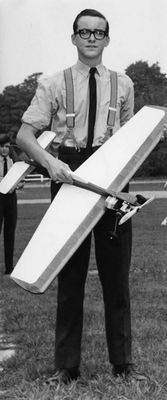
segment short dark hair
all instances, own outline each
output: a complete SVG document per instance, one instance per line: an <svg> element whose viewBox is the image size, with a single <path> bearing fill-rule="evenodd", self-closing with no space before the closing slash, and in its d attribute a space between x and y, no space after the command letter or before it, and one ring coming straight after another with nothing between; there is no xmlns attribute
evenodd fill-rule
<svg viewBox="0 0 167 400"><path fill-rule="evenodd" d="M9 142L10 142L10 138L8 134L3 133L1 134L0 135L0 145L3 145Z"/></svg>
<svg viewBox="0 0 167 400"><path fill-rule="evenodd" d="M98 11L94 9L85 9L79 13L76 17L73 24L73 32L75 33L77 31L78 27L78 21L81 17L86 16L98 17L104 19L106 23L106 33L108 37L109 33L109 24L107 20L103 14L102 14Z"/></svg>

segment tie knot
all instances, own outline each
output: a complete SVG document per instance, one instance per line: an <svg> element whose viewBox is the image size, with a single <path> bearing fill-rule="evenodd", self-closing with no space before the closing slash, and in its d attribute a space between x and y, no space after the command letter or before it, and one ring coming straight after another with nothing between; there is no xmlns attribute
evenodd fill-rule
<svg viewBox="0 0 167 400"><path fill-rule="evenodd" d="M90 67L89 73L90 75L94 75L97 71L96 67L92 67L91 69Z"/></svg>

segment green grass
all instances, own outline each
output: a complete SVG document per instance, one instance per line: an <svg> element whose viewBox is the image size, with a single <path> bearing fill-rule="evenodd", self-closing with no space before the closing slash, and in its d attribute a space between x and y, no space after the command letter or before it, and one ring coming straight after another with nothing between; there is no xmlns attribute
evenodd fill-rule
<svg viewBox="0 0 167 400"><path fill-rule="evenodd" d="M147 382L136 382L132 380L128 382L118 381L112 377L111 368L108 359L104 327L104 317L102 295L98 275L88 275L86 284L84 310L84 325L82 347L81 380L66 386L48 387L45 383L45 379L54 370L54 334L56 314L56 304L57 284L56 279L43 295L36 295L26 292L2 274L3 264L3 258L2 251L0 256L1 276L1 297L4 313L6 334L13 338L16 345L16 354L3 364L3 370L0 375L0 389L4 391L1 398L11 400L147 400L167 400L167 368L166 364L167 354L167 288L166 284L167 270L166 262L167 258L167 228L159 225L167 214L166 199L153 201L143 212L133 218L133 252L130 278L132 318L133 356L134 363L148 376ZM48 205L20 205L16 239L16 260L20 255L46 209ZM96 268L93 247L92 247L90 269Z"/></svg>

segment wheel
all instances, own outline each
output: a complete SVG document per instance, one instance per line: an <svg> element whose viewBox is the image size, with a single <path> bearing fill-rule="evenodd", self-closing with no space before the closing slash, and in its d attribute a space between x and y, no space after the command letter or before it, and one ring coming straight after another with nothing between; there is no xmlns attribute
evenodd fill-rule
<svg viewBox="0 0 167 400"><path fill-rule="evenodd" d="M140 205L144 204L146 202L146 198L142 195L138 194L136 196L137 200Z"/></svg>

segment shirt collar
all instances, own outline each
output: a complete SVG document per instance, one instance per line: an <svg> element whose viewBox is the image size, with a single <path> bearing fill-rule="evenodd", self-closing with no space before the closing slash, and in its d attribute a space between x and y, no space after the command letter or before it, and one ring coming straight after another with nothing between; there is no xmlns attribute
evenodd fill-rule
<svg viewBox="0 0 167 400"><path fill-rule="evenodd" d="M0 155L0 160L4 160L4 156ZM8 160L9 159L9 155L5 157L7 158L6 159Z"/></svg>
<svg viewBox="0 0 167 400"><path fill-rule="evenodd" d="M89 66L83 63L79 60L78 60L76 64L74 65L74 69L75 68L82 74L86 77L90 76L89 75L90 66L89 68ZM103 64L101 63L96 66L98 74L100 75L104 72L105 68Z"/></svg>

